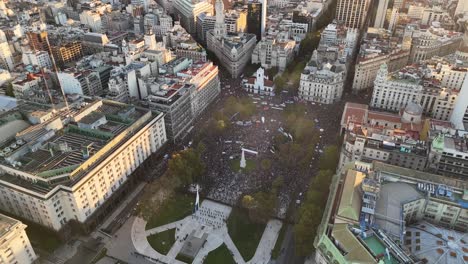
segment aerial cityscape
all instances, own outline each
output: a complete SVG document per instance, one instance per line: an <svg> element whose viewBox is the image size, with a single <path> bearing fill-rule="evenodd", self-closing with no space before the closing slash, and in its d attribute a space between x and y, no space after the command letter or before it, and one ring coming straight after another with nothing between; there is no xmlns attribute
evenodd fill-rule
<svg viewBox="0 0 468 264"><path fill-rule="evenodd" d="M191 264L468 264L468 0L0 0L0 264Z"/></svg>

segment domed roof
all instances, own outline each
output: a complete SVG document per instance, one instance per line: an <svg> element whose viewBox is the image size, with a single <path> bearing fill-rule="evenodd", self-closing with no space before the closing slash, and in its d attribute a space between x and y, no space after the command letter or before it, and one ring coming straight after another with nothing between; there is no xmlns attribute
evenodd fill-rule
<svg viewBox="0 0 468 264"><path fill-rule="evenodd" d="M411 102L406 106L404 111L409 114L414 115L421 115L423 111L423 109L419 104L412 102Z"/></svg>

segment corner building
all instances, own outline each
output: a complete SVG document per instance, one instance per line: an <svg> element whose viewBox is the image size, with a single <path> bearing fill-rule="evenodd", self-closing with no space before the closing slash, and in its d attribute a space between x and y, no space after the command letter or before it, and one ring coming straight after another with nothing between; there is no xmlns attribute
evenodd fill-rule
<svg viewBox="0 0 468 264"><path fill-rule="evenodd" d="M6 125L15 128L4 133L4 140L0 148L0 208L13 214L59 231L71 218L81 223L100 216L99 209L128 181L132 174L151 154L156 152L166 141L163 114L112 101L91 101L83 100L70 104L69 109L51 110L34 104L23 104L1 115Z"/></svg>

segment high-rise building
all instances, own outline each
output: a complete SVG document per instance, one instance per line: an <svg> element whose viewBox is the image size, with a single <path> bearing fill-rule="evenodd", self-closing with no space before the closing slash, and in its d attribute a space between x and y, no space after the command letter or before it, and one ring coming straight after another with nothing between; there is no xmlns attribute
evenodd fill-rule
<svg viewBox="0 0 468 264"><path fill-rule="evenodd" d="M352 28L362 28L366 20L367 15L370 3L370 0L338 0L336 12L336 17L337 21L345 24L345 26Z"/></svg>
<svg viewBox="0 0 468 264"><path fill-rule="evenodd" d="M27 65L31 65L38 66L41 68L52 68L52 63L49 54L45 51L41 51L35 50L37 51L29 51L23 52L22 56L22 60L23 64Z"/></svg>
<svg viewBox="0 0 468 264"><path fill-rule="evenodd" d="M47 43L47 32L45 31L39 32L35 32L31 31L26 33L29 43L30 48L33 50L40 50L49 52L49 49Z"/></svg>
<svg viewBox="0 0 468 264"><path fill-rule="evenodd" d="M70 42L59 46L53 46L51 47L52 51L52 54L55 60L55 61L58 65L62 65L66 63L78 60L82 58L83 56L83 51L81 42L75 41L74 42Z"/></svg>
<svg viewBox="0 0 468 264"><path fill-rule="evenodd" d="M180 24L186 29L188 33L194 36L196 33L196 19L198 15L204 12L209 13L207 14L212 14L213 10L213 6L208 1L202 0L174 0L174 11L176 19L180 20Z"/></svg>
<svg viewBox="0 0 468 264"><path fill-rule="evenodd" d="M377 28L383 28L385 22L389 0L379 0L378 3L377 10L374 21L374 27Z"/></svg>
<svg viewBox="0 0 468 264"><path fill-rule="evenodd" d="M7 70L12 71L14 67L13 55L10 49L8 42L3 42L1 43L0 44L0 67Z"/></svg>
<svg viewBox="0 0 468 264"><path fill-rule="evenodd" d="M267 11L267 0L257 0L248 2L247 17L247 32L256 35L258 41L260 41L265 32L266 21Z"/></svg>
<svg viewBox="0 0 468 264"><path fill-rule="evenodd" d="M465 130L468 128L468 73L465 77L465 78L464 82L457 99L455 103L454 108L452 114L450 118L451 123L458 129Z"/></svg>
<svg viewBox="0 0 468 264"><path fill-rule="evenodd" d="M58 72L57 75L59 81L65 94L76 94L90 96L98 96L102 95L103 91L101 81L98 73L88 70L83 70L83 71L73 68L62 72Z"/></svg>
<svg viewBox="0 0 468 264"><path fill-rule="evenodd" d="M455 15L459 14L468 13L468 2L465 0L458 0L458 2L457 6L455 10Z"/></svg>

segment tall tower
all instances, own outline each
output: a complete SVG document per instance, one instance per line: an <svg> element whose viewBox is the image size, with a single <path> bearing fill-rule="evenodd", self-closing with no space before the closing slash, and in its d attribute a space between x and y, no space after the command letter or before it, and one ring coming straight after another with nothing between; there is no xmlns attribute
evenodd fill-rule
<svg viewBox="0 0 468 264"><path fill-rule="evenodd" d="M361 29L364 25L369 8L370 0L338 0L336 12L336 20L345 24L345 26L352 28L357 28Z"/></svg>
<svg viewBox="0 0 468 264"><path fill-rule="evenodd" d="M145 46L150 50L154 50L157 48L157 44L154 33L153 32L152 28L147 28L145 34L144 38Z"/></svg>
<svg viewBox="0 0 468 264"><path fill-rule="evenodd" d="M454 108L452 112L450 120L451 122L455 127L457 129L465 130L464 125L466 122L468 125L468 75L466 75L461 89L459 93L455 102Z"/></svg>
<svg viewBox="0 0 468 264"><path fill-rule="evenodd" d="M261 40L262 36L265 32L266 21L267 11L267 0L257 0L248 3L247 16L247 32L257 35L257 41Z"/></svg>
<svg viewBox="0 0 468 264"><path fill-rule="evenodd" d="M222 0L216 0L215 4L216 20L214 28L214 35L219 39L226 35L226 29L224 11L224 5Z"/></svg>
<svg viewBox="0 0 468 264"><path fill-rule="evenodd" d="M376 28L384 28L384 25L386 17L387 10L389 2L389 0L380 0L378 3L377 11L376 14L374 24L373 26Z"/></svg>

